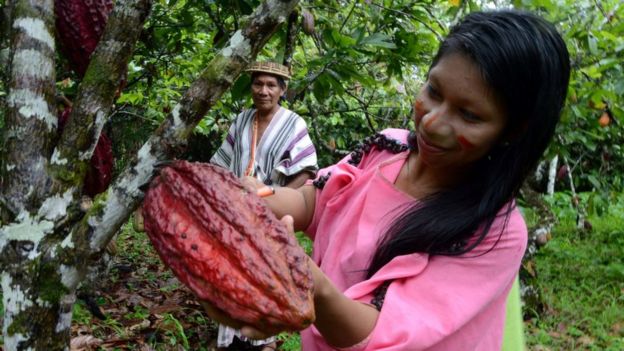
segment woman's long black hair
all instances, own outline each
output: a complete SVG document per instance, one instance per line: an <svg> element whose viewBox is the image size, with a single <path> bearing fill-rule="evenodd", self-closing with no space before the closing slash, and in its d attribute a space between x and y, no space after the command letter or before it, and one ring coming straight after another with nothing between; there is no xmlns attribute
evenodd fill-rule
<svg viewBox="0 0 624 351"><path fill-rule="evenodd" d="M511 201L517 194L525 178L539 160L553 136L566 96L570 72L569 56L564 41L552 25L536 15L516 10L499 11L474 13L467 16L453 28L441 45L432 63L432 68L446 55L458 53L470 58L479 68L482 76L496 96L504 104L507 115L507 124L503 135L506 142L493 147L489 155L476 162L473 173L467 175L464 181L455 187L432 195L404 211L391 226L389 230L382 238L368 268L368 278L396 256L420 252L436 255L460 255L469 252L484 239L499 211L504 207L508 216L512 209Z"/></svg>

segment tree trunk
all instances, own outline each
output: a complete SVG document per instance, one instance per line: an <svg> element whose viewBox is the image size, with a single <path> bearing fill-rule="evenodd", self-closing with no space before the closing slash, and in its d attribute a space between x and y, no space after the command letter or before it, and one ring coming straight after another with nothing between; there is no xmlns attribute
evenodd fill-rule
<svg viewBox="0 0 624 351"><path fill-rule="evenodd" d="M188 137L206 113L220 98L257 54L279 25L286 20L299 1L268 0L257 8L187 91L164 122L139 151L135 159L104 193L95 197L91 208L80 208L81 192L87 164L114 102L114 93L151 6L151 0L117 0L108 20L107 26L79 88L70 120L59 140L56 135L57 120L55 107L54 36L53 0L18 0L11 4L12 24L6 119L4 134L5 150L0 163L0 257L4 310L4 350L68 350L73 305L77 286L85 276L86 268L100 256L104 248L142 199L144 185L148 184L160 164L172 159L181 153Z"/></svg>
<svg viewBox="0 0 624 351"><path fill-rule="evenodd" d="M9 57L11 65L7 83L9 89L5 119L6 129L4 141L5 147L1 172L3 176L0 181L0 190L2 194L2 207L9 210L14 215L26 212L33 212L42 202L50 185L50 179L44 170L49 166L49 157L54 147L53 140L56 135L57 121L55 110L55 63L54 22L52 1L20 0L11 4L12 24L10 29L11 43ZM0 218L7 219L8 215L4 213Z"/></svg>

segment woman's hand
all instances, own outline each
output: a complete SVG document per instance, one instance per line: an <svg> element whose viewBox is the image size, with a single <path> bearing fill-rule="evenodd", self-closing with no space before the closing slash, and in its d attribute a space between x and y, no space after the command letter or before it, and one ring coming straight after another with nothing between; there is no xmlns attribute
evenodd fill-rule
<svg viewBox="0 0 624 351"><path fill-rule="evenodd" d="M220 309L208 302L203 300L199 300L199 302L206 312L209 317L213 320L219 323L236 329L240 329L243 325L242 323L233 319Z"/></svg>
<svg viewBox="0 0 624 351"><path fill-rule="evenodd" d="M250 176L244 176L240 178L241 183L245 189L246 189L251 192L255 192L256 190L265 186L261 181L254 177Z"/></svg>

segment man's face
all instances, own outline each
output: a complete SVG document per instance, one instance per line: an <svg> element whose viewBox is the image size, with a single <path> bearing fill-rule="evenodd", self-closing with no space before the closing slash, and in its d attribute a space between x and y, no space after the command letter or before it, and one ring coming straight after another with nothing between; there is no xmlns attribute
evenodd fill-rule
<svg viewBox="0 0 624 351"><path fill-rule="evenodd" d="M275 76L268 74L260 74L254 77L252 84L252 98L257 109L261 111L271 111L277 107L280 98L284 93L284 91L279 84L278 80Z"/></svg>

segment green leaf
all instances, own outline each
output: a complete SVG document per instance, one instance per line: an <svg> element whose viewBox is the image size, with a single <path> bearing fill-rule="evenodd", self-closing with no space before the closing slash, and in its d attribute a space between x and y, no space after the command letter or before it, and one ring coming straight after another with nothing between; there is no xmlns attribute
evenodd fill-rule
<svg viewBox="0 0 624 351"><path fill-rule="evenodd" d="M360 40L358 44L362 46L368 46L385 48L390 49L394 49L397 47L392 40L392 38L387 35L380 33L375 33L371 35Z"/></svg>
<svg viewBox="0 0 624 351"><path fill-rule="evenodd" d="M588 38L588 46L589 50L592 55L597 55L598 53L598 47L597 40L593 35L589 35Z"/></svg>
<svg viewBox="0 0 624 351"><path fill-rule="evenodd" d="M342 76L349 79L354 79L360 82L366 86L373 86L376 82L370 75L366 74L367 72L357 69L359 68L355 65L339 64L334 65L334 71L338 73Z"/></svg>
<svg viewBox="0 0 624 351"><path fill-rule="evenodd" d="M140 92L135 92L133 93L127 93L121 94L121 95L117 101L119 103L129 103L133 105L136 105L140 103L143 99L143 94Z"/></svg>
<svg viewBox="0 0 624 351"><path fill-rule="evenodd" d="M333 70L327 68L327 72L330 78L328 81L329 81L333 89L333 91L339 94L344 94L345 90L342 84L343 79L341 77L338 73Z"/></svg>
<svg viewBox="0 0 624 351"><path fill-rule="evenodd" d="M334 28L329 29L331 30L326 31L326 33L336 45L340 47L349 48L355 45L357 41L353 38L349 36L345 35L341 33L336 29Z"/></svg>
<svg viewBox="0 0 624 351"><path fill-rule="evenodd" d="M624 264L615 262L610 264L606 267L606 272L608 276L615 279L620 281L624 280Z"/></svg>
<svg viewBox="0 0 624 351"><path fill-rule="evenodd" d="M590 182L595 188L596 189L600 189L601 187L601 185L597 178L593 174L589 174L587 177Z"/></svg>
<svg viewBox="0 0 624 351"><path fill-rule="evenodd" d="M234 84L231 89L231 95L233 100L242 100L249 96L251 84L250 76L247 74L245 74L240 76Z"/></svg>
<svg viewBox="0 0 624 351"><path fill-rule="evenodd" d="M321 74L315 81L313 87L313 93L318 102L322 104L326 99L329 96L331 83L330 83L328 78L326 74Z"/></svg>

